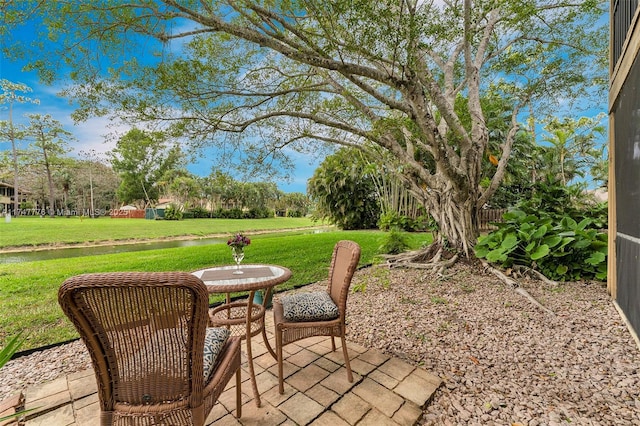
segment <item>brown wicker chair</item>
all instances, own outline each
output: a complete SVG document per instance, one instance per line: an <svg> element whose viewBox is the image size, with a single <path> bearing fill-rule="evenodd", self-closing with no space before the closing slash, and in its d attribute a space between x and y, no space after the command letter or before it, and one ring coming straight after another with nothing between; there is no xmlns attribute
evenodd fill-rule
<svg viewBox="0 0 640 426"><path fill-rule="evenodd" d="M208 381L205 382L203 354L209 307L207 289L201 280L186 272L124 272L80 275L67 279L59 289L58 300L64 312L72 321L89 351L97 380L102 425L204 425L207 416L232 376L236 374L236 416L241 417L240 340L230 336L220 351Z"/></svg>
<svg viewBox="0 0 640 426"><path fill-rule="evenodd" d="M331 299L338 309L338 315L335 319L302 321L292 321L285 318L282 300L274 300L273 306L276 340L276 352L278 364L279 386L280 394L284 393L283 362L283 347L290 343L313 336L331 336L332 350L336 350L334 337L340 337L347 371L348 382L353 382L353 377L346 345L345 328L346 306L350 283L359 262L361 250L359 245L352 241L338 241L334 248L329 273L329 281L327 291Z"/></svg>

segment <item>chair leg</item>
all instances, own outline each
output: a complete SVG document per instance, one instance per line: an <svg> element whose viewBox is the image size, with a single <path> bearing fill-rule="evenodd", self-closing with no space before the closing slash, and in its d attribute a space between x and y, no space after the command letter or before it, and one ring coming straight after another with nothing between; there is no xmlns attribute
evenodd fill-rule
<svg viewBox="0 0 640 426"><path fill-rule="evenodd" d="M276 347L278 367L279 392L280 394L284 394L283 373L283 359L282 336L282 331L276 326L275 332L276 336Z"/></svg>
<svg viewBox="0 0 640 426"><path fill-rule="evenodd" d="M102 411L100 414L100 425L103 426L112 426L113 424L113 411Z"/></svg>
<svg viewBox="0 0 640 426"><path fill-rule="evenodd" d="M242 403L241 380L241 368L238 368L237 372L236 373L236 418L241 418L242 414L242 408L241 410Z"/></svg>
<svg viewBox="0 0 640 426"><path fill-rule="evenodd" d="M337 351L336 350L335 340L334 335L331 335L332 351L333 352Z"/></svg>
<svg viewBox="0 0 640 426"><path fill-rule="evenodd" d="M342 346L346 369L347 369L348 380L351 384L353 381L353 376L350 364L347 347L346 344L346 339L344 334L342 334L341 337Z"/></svg>

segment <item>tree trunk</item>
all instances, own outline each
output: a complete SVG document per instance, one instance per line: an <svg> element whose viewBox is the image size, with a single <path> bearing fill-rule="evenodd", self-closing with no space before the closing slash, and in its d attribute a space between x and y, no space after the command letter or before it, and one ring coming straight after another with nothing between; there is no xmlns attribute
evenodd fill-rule
<svg viewBox="0 0 640 426"><path fill-rule="evenodd" d="M20 207L19 192L19 187L18 183L19 179L18 174L19 170L18 163L18 156L16 144L16 136L15 131L13 126L12 113L13 111L12 104L10 101L9 106L9 116L10 136L12 148L13 165L14 173L14 206L13 215L18 217L19 205Z"/></svg>
<svg viewBox="0 0 640 426"><path fill-rule="evenodd" d="M13 215L18 217L19 207L20 207L19 190L18 180L19 180L18 174L19 170L18 168L17 151L15 141L12 135L12 153L13 157L14 177L14 204Z"/></svg>
<svg viewBox="0 0 640 426"><path fill-rule="evenodd" d="M55 217L55 191L51 169L48 158L47 151L43 148L44 159L44 163L46 171L48 184L49 200L49 215L51 218Z"/></svg>
<svg viewBox="0 0 640 426"><path fill-rule="evenodd" d="M478 236L478 227L476 211L476 203L472 196L461 202L457 201L449 194L443 197L439 196L432 196L430 201L427 205L432 206L428 210L438 224L438 235L436 239L442 246L463 254L468 257L472 251Z"/></svg>

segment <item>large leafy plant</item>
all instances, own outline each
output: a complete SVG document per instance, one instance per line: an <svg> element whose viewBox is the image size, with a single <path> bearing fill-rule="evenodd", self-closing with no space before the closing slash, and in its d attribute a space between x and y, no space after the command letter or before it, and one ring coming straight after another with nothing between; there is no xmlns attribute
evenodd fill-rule
<svg viewBox="0 0 640 426"><path fill-rule="evenodd" d="M589 207L581 206L575 200L578 193L575 188L558 185L553 182L546 182L537 186L534 197L521 203L516 207L503 215L504 222L494 224L498 229L485 236L480 237L475 247L475 252L477 256L505 268L521 265L537 270L549 278L561 281L576 280L581 278L605 280L607 275L607 235L600 230L603 224L602 206Z"/></svg>

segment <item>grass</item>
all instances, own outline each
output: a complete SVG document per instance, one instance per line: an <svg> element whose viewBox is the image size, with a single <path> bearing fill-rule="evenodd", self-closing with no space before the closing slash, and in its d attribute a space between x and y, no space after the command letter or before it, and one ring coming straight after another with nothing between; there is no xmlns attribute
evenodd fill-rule
<svg viewBox="0 0 640 426"><path fill-rule="evenodd" d="M0 221L0 248L21 247L34 247L50 245L125 241L134 239L155 239L187 236L206 237L218 235L228 235L239 231L247 232L270 231L323 225L306 218L233 219L193 219L177 221L158 220L98 218L94 219L74 217L43 217L13 217L10 222Z"/></svg>
<svg viewBox="0 0 640 426"><path fill-rule="evenodd" d="M0 265L0 343L24 329L27 338L21 349L26 350L66 341L77 337L77 333L63 314L57 302L57 289L66 278L83 273L125 271L194 271L208 266L230 264L232 260L229 248L224 243L206 246L196 246L135 252L7 264ZM252 241L245 251L245 262L277 264L287 267L292 271L293 277L276 290L281 290L326 279L333 245L340 239L349 239L357 242L362 246L361 266L373 262L387 234L379 231L333 231L314 233L294 233L251 235ZM430 240L430 234L409 234L410 245L415 248ZM249 229L245 221L239 221L238 228ZM52 219L57 223L66 219ZM212 302L219 300L212 296Z"/></svg>

